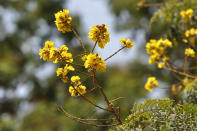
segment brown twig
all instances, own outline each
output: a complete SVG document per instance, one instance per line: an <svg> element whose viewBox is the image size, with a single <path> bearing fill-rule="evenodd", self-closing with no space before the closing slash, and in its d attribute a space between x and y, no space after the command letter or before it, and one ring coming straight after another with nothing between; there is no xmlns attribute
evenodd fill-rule
<svg viewBox="0 0 197 131"><path fill-rule="evenodd" d="M79 92L74 88L73 88L82 98L94 106L103 110L110 112L113 112L111 110L103 108L103 107L97 105L91 101ZM74 87L74 86L73 85L73 87Z"/></svg>
<svg viewBox="0 0 197 131"><path fill-rule="evenodd" d="M108 124L105 125L99 124L95 124L87 122L85 121L104 121L113 120L113 118L107 119L84 119L77 117L74 116L66 112L62 107L58 106L57 107L58 111L62 112L62 114L63 112L65 116L71 119L81 123L84 124L92 126L101 127L103 127L116 126L117 124L106 125Z"/></svg>
<svg viewBox="0 0 197 131"><path fill-rule="evenodd" d="M97 44L97 41L96 41L93 47L91 52L93 53L94 50Z"/></svg>
<svg viewBox="0 0 197 131"><path fill-rule="evenodd" d="M183 72L180 72L174 69L166 67L163 67L166 69L170 71L172 71L178 74L188 77L193 78L197 78L197 77Z"/></svg>
<svg viewBox="0 0 197 131"><path fill-rule="evenodd" d="M77 72L83 74L89 77L91 76L91 75L81 71L77 69L74 70Z"/></svg>
<svg viewBox="0 0 197 131"><path fill-rule="evenodd" d="M93 82L95 86L96 87L97 87L104 98L106 103L107 103L108 107L109 108L116 118L116 119L120 125L121 123L122 125L122 120L121 122L119 114L116 113L118 112L114 109L113 105L108 99L104 92L102 87L98 84L97 78L95 72L95 70L92 71L93 78Z"/></svg>
<svg viewBox="0 0 197 131"><path fill-rule="evenodd" d="M87 53L86 49L79 36L73 28L71 28L72 31L76 37L79 41L81 46L83 48L85 55Z"/></svg>
<svg viewBox="0 0 197 131"><path fill-rule="evenodd" d="M120 99L124 99L126 97L120 97L110 100L111 102L116 101Z"/></svg>
<svg viewBox="0 0 197 131"><path fill-rule="evenodd" d="M120 51L125 48L125 46L121 48L111 55L104 60L105 61L106 61L115 55Z"/></svg>

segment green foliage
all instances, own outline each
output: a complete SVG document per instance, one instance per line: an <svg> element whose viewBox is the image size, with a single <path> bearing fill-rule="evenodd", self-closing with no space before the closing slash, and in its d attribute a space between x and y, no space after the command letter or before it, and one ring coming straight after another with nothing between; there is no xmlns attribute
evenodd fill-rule
<svg viewBox="0 0 197 131"><path fill-rule="evenodd" d="M194 79L193 81L186 85L182 92L184 94L186 94L191 93L195 91L196 88L197 90L197 79Z"/></svg>
<svg viewBox="0 0 197 131"><path fill-rule="evenodd" d="M196 128L197 126L196 119L197 121L197 105L195 104L187 104L179 105L181 104L173 105L173 100L169 99L150 99L142 103L140 103L136 108L136 104L131 111L131 114L127 117L123 125L118 126L113 130L121 131L125 131L136 130L140 129L140 130L144 129L155 130L175 130L173 129L180 130L192 130Z"/></svg>
<svg viewBox="0 0 197 131"><path fill-rule="evenodd" d="M172 22L177 23L180 21L180 17L181 17L179 14L180 11L188 8L195 7L197 6L197 1L195 0L187 0L183 1L177 0L168 0L166 1L165 1L163 6L155 12L151 19L149 24L150 26L154 24L154 23L159 21L163 23L163 22L174 23Z"/></svg>

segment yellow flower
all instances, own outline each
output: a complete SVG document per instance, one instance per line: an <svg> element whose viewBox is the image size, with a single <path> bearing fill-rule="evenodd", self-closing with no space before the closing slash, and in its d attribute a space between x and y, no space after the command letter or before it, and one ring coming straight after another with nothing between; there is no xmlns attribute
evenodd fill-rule
<svg viewBox="0 0 197 131"><path fill-rule="evenodd" d="M40 58L43 58L43 60L48 62L51 61L50 56L50 52L51 48L54 48L54 42L50 41L46 41L45 44L44 48L39 50L39 51Z"/></svg>
<svg viewBox="0 0 197 131"><path fill-rule="evenodd" d="M86 92L86 87L82 85L80 81L79 82L80 78L79 76L72 76L71 78L72 86L69 87L69 92L71 95L72 96L77 96L84 95Z"/></svg>
<svg viewBox="0 0 197 131"><path fill-rule="evenodd" d="M97 42L99 47L102 48L104 48L106 44L110 41L109 34L108 30L107 25L103 24L95 26L93 26L90 30L89 35L89 39L94 42Z"/></svg>
<svg viewBox="0 0 197 131"><path fill-rule="evenodd" d="M105 64L103 59L102 59L100 54L98 57L97 53L93 54L91 53L88 55L87 56L85 60L85 63L84 64L85 68L91 68L95 69L99 71L105 72L106 68L106 64Z"/></svg>
<svg viewBox="0 0 197 131"><path fill-rule="evenodd" d="M72 63L73 61L72 54L67 52L68 51L68 47L65 45L63 45L59 48L61 49L59 49L55 47L54 46L54 42L50 41L46 41L45 44L44 48L39 50L40 52L39 51L40 58L43 58L43 60L47 60L47 62L52 61L54 62L52 63L64 62L68 63Z"/></svg>
<svg viewBox="0 0 197 131"><path fill-rule="evenodd" d="M188 37L192 36L197 35L197 29L193 28L190 29L185 32L185 36Z"/></svg>
<svg viewBox="0 0 197 131"><path fill-rule="evenodd" d="M160 68L160 69L164 67L166 65L162 62L159 62L158 64L158 68Z"/></svg>
<svg viewBox="0 0 197 131"><path fill-rule="evenodd" d="M55 20L56 18L55 23L59 31L63 32L61 33L70 32L71 30L71 23L72 19L69 15L69 10L65 9L56 13L55 14Z"/></svg>
<svg viewBox="0 0 197 131"><path fill-rule="evenodd" d="M120 43L121 43L127 48L131 48L135 45L130 41L130 39L125 40L123 37L120 41Z"/></svg>
<svg viewBox="0 0 197 131"><path fill-rule="evenodd" d="M181 17L183 18L185 23L187 23L190 18L191 20L191 18L193 15L193 9L189 9L185 11L184 10L180 12Z"/></svg>
<svg viewBox="0 0 197 131"><path fill-rule="evenodd" d="M155 77L149 77L145 85L145 89L146 89L151 92L152 92L153 88L153 87L157 87L158 86L158 82Z"/></svg>
<svg viewBox="0 0 197 131"><path fill-rule="evenodd" d="M195 51L194 50L190 48L186 48L185 51L185 55L192 57L195 57Z"/></svg>
<svg viewBox="0 0 197 131"><path fill-rule="evenodd" d="M80 80L80 77L78 76L72 76L71 79L72 82L76 82Z"/></svg>
<svg viewBox="0 0 197 131"><path fill-rule="evenodd" d="M162 60L165 64L169 59L169 57L165 56L162 58Z"/></svg>
<svg viewBox="0 0 197 131"><path fill-rule="evenodd" d="M86 92L86 87L82 85L80 85L76 87L70 86L69 88L69 92L71 95L72 96L77 96L84 95Z"/></svg>
<svg viewBox="0 0 197 131"><path fill-rule="evenodd" d="M68 81L68 77L65 75L67 75L69 71L74 71L75 70L71 65L65 64L67 65L63 68L58 68L56 71L57 76L58 76L62 75L61 80L65 83Z"/></svg>
<svg viewBox="0 0 197 131"><path fill-rule="evenodd" d="M149 60L149 64L154 64L164 57L165 55L165 51L167 48L171 48L173 47L172 42L167 39L163 40L164 39L157 40L151 39L146 45L146 50L147 52L150 56Z"/></svg>

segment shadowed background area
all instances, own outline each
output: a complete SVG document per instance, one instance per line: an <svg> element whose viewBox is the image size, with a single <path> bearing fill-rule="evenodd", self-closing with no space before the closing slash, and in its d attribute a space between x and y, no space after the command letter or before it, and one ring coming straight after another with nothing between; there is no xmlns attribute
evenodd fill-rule
<svg viewBox="0 0 197 131"><path fill-rule="evenodd" d="M122 96L126 98L113 103L121 107L121 119L124 119L128 114L134 102L143 100L149 97L158 97L158 92L163 92L159 97L164 97L168 91L164 89L156 89L153 94L148 94L144 89L144 84L147 77L153 74L161 80L169 80L168 73L159 71L153 66L148 66L148 57L145 53L145 47L146 39L153 38L159 38L164 31L164 25L157 26L157 24L150 30L148 26L148 22L154 12L159 7L148 7L137 10L136 6L139 0L50 0L1 0L0 3L0 94L0 130L5 131L64 131L89 130L94 131L107 130L107 128L100 128L92 127L78 123L67 118L61 113L56 110L56 105L62 105L69 113L82 118L106 118L112 115L99 110L78 97L71 97L68 91L68 85L63 84L56 75L56 70L58 66L52 63L47 63L40 59L39 52L39 48L43 47L46 40L54 41L56 46L60 47L60 45L64 44L68 45L70 51L75 55L79 54L82 50L79 43L72 33L63 34L57 30L54 21L54 14L60 10L65 9L70 10L70 14L73 19L72 26L76 29L86 46L90 48L94 45L88 38L88 32L92 26L100 24L107 24L110 34L110 41L104 50L96 48L96 50L104 59L119 49L121 45L119 41L122 37L129 38L135 45L132 50L127 49L119 53L107 62L107 72L102 73L98 73L99 82L109 99L113 99ZM88 97L99 105L104 105L104 100L100 96L98 90ZM85 85L91 88L92 83L88 81ZM162 2L162 0L156 0L158 2Z"/></svg>

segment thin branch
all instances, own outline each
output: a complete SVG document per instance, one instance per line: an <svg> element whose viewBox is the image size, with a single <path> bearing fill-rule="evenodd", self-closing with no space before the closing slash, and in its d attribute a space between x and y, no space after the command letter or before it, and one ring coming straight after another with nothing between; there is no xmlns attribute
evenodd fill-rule
<svg viewBox="0 0 197 131"><path fill-rule="evenodd" d="M74 70L77 72L83 74L89 77L91 77L91 75L81 71L77 69Z"/></svg>
<svg viewBox="0 0 197 131"><path fill-rule="evenodd" d="M83 43L82 42L82 41L79 36L73 28L71 28L72 31L76 37L79 41L81 46L83 49L86 55L87 52L85 47Z"/></svg>
<svg viewBox="0 0 197 131"><path fill-rule="evenodd" d="M104 127L115 126L119 124L104 125L100 124L94 124L86 122L84 121L99 121L102 119L98 120L100 119L95 120L97 119L82 119L71 115L65 111L62 107L58 106L57 105L57 110L61 112L67 117L71 119L81 123L84 124L92 126L100 127ZM102 120L104 120L103 118Z"/></svg>
<svg viewBox="0 0 197 131"><path fill-rule="evenodd" d="M165 67L164 68L170 71L172 71L181 75L192 78L197 78L197 77L183 72L180 72L171 68Z"/></svg>
<svg viewBox="0 0 197 131"><path fill-rule="evenodd" d="M120 51L125 48L125 46L121 48L111 55L104 60L105 61L106 61L115 55Z"/></svg>
<svg viewBox="0 0 197 131"><path fill-rule="evenodd" d="M79 92L74 88L73 88L83 99L87 101L94 106L103 110L110 112L113 112L111 110L103 108L103 107L97 105L91 101Z"/></svg>
<svg viewBox="0 0 197 131"><path fill-rule="evenodd" d="M102 87L98 84L97 78L95 72L95 70L92 71L93 77L93 81L94 85L98 88L100 92L103 96L105 100L106 104L107 102L108 107L114 115L116 118L116 120L120 123L118 124L122 124L122 121L120 119L119 113L118 115L116 111L113 106L113 105L108 99L104 92Z"/></svg>
<svg viewBox="0 0 197 131"><path fill-rule="evenodd" d="M93 47L91 52L93 53L95 48L97 44L97 41L96 41Z"/></svg>
<svg viewBox="0 0 197 131"><path fill-rule="evenodd" d="M110 100L111 102L116 101L120 99L124 99L126 97L120 97Z"/></svg>

